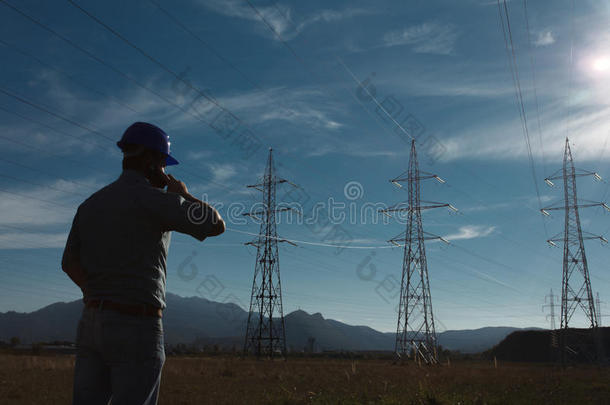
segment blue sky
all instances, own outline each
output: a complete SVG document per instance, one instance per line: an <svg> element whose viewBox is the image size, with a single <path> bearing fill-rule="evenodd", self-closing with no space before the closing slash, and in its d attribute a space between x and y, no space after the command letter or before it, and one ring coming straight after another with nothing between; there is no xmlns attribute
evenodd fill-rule
<svg viewBox="0 0 610 405"><path fill-rule="evenodd" d="M155 122L170 134L173 153L182 164L170 172L185 181L194 195L205 196L227 217L230 204L253 205L261 197L247 188L263 171L268 147L273 147L279 174L301 186L313 201L325 203L330 199L360 208L366 203L393 204L407 199L407 194L387 181L407 169L409 146L387 114L406 126L406 116L420 124L419 140L435 139L443 148L432 162L422 145L420 169L440 175L447 183L425 182L422 191L426 200L449 202L461 210L456 214L440 209L424 213L424 229L453 241L449 247L431 241L427 246L431 291L438 330L500 325L548 327L541 305L550 289L560 292L562 249L549 248L545 240L563 229L562 215L541 218L496 1L339 1L279 2L232 0L153 1L128 2L76 2L143 52L131 47L68 2L22 1L13 5L64 39L0 3L0 52L2 56L0 92L0 142L5 153L0 158L0 310L30 311L50 303L77 299L80 292L60 270L61 254L75 209L86 197L120 175L120 154L114 143L133 121ZM541 201L546 206L562 198L561 187L548 188L542 180L561 166L565 137L569 135L576 166L610 176L608 158L610 51L610 7L606 1L556 2L527 2L531 43L528 47L523 2L508 1L510 22ZM279 224L280 236L306 242L280 248L285 314L298 308L353 324L365 324L387 332L395 330L397 297L390 280L400 279L402 250L387 248L387 240L404 230L403 224L368 221L342 222L351 250L315 245L344 243L302 224ZM168 268L168 291L185 296L198 295L219 301L235 301L247 307L256 251L243 245L259 227L229 221L227 233L202 243L174 233ZM594 241L586 245L593 288L604 301L610 294L610 277L607 273L608 248ZM610 217L599 207L581 212L583 228L595 234L608 234ZM599 201L607 198L608 184L583 177L578 184L580 198ZM230 138L209 126L218 111L230 112L240 126ZM343 190L349 182L358 182L359 199L350 200ZM356 81L363 82L389 114L382 113ZM373 264L375 275L367 281L357 274ZM203 92L224 110L200 97L189 85ZM196 270L193 278L183 276L192 264ZM255 146L248 149L244 136Z"/></svg>

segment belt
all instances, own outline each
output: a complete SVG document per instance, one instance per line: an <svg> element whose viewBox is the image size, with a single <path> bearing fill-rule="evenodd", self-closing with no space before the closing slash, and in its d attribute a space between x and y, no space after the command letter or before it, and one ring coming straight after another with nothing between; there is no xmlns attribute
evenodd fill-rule
<svg viewBox="0 0 610 405"><path fill-rule="evenodd" d="M85 307L90 308L94 308L102 310L112 310L123 314L137 316L153 316L161 318L162 316L162 309L148 304L128 304L105 300L93 299L94 300L89 300L85 303Z"/></svg>

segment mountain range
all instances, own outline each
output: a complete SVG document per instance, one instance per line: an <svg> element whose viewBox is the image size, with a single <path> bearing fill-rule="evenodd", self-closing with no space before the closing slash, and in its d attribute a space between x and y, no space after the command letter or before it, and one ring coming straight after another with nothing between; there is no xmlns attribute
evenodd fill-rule
<svg viewBox="0 0 610 405"><path fill-rule="evenodd" d="M198 297L183 297L169 293L165 296L168 304L163 317L166 343L171 344L217 344L223 346L238 346L242 344L248 316L247 312L233 303L221 303ZM313 344L315 350L369 350L388 351L393 350L395 334L381 332L366 326L354 326L330 319L326 319L319 313L309 314L301 309L285 315L285 322L287 346L295 350L300 350ZM58 302L29 313L19 313L12 311L0 313L0 340L8 341L13 336L19 337L22 342L74 341L78 321L83 305L82 300L68 302ZM458 350L465 353L472 353L484 351L496 345L512 332L521 329L510 327L487 327L473 330L455 330L445 331L437 334L440 345L449 350Z"/></svg>

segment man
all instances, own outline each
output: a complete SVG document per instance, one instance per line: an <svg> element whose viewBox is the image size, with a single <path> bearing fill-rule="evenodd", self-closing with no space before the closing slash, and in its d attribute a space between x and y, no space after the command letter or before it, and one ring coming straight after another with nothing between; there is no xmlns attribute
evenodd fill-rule
<svg viewBox="0 0 610 405"><path fill-rule="evenodd" d="M218 212L189 193L184 183L165 173L165 166L179 164L170 154L168 136L163 130L151 124L138 122L130 126L117 144L123 152L123 172L116 181L96 192L80 205L75 216L62 259L62 268L83 291L84 308L77 330L77 351L74 379L73 404L107 404L112 399L112 405L145 405L157 403L162 369L165 360L162 315L165 305L166 261L172 231L188 234L201 241L210 236L216 236L224 232L225 224Z"/></svg>

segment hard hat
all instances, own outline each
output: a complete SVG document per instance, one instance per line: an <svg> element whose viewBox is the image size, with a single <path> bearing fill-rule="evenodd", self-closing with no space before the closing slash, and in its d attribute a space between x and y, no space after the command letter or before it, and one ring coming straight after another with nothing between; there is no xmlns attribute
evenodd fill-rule
<svg viewBox="0 0 610 405"><path fill-rule="evenodd" d="M123 134L121 139L117 142L117 146L122 149L127 144L140 145L152 150L158 151L166 155L166 164L167 166L180 164L177 160L170 155L170 146L169 137L163 130L156 126L145 122L136 122L128 127Z"/></svg>

